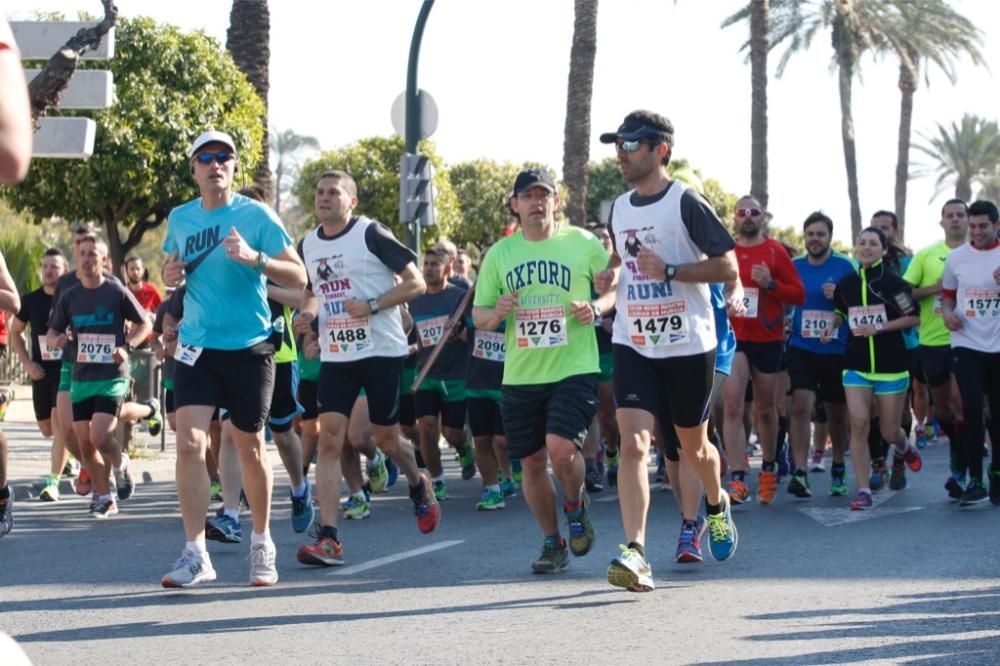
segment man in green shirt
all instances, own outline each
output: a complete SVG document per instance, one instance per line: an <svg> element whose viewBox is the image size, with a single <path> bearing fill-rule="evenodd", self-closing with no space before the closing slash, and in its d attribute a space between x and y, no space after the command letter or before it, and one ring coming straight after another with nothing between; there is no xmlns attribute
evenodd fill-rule
<svg viewBox="0 0 1000 666"><path fill-rule="evenodd" d="M495 330L505 321L506 358L504 367L501 411L511 459L521 459L525 497L544 535L542 554L531 564L535 573L555 573L568 563L567 546L559 532L555 489L547 470L549 460L564 490L564 507L569 529L569 549L579 557L589 552L595 537L583 491L585 468L581 447L597 407L598 350L592 322L600 314L604 296L590 302L594 276L606 268L609 258L602 244L589 232L554 220L559 201L554 182L544 171L529 169L518 174L508 205L519 217L521 230L498 242L487 253L479 273L473 313L476 329Z"/></svg>

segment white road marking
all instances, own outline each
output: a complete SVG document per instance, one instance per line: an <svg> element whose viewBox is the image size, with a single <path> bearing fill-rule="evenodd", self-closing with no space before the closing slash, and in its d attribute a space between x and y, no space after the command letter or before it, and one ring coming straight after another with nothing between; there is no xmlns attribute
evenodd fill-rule
<svg viewBox="0 0 1000 666"><path fill-rule="evenodd" d="M447 540L388 556L375 559L364 563L346 567L334 569L329 575L344 576L353 574L421 555L461 544L465 540Z"/></svg>
<svg viewBox="0 0 1000 666"><path fill-rule="evenodd" d="M801 508L801 512L812 518L825 527L830 527L920 510L925 507L917 506L916 507L888 508L871 509L860 511L851 511L848 507L840 508Z"/></svg>

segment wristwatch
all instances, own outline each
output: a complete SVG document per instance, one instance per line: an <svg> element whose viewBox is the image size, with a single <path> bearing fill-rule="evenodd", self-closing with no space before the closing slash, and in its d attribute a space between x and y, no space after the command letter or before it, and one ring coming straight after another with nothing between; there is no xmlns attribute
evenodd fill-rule
<svg viewBox="0 0 1000 666"><path fill-rule="evenodd" d="M602 311L600 307L595 303L591 303L590 305L593 315L595 321L599 319Z"/></svg>
<svg viewBox="0 0 1000 666"><path fill-rule="evenodd" d="M127 351L130 355L135 351L135 347L130 343L126 341L125 345L124 345Z"/></svg>
<svg viewBox="0 0 1000 666"><path fill-rule="evenodd" d="M665 264L665 281L670 282L675 278L677 271L677 266L672 264Z"/></svg>
<svg viewBox="0 0 1000 666"><path fill-rule="evenodd" d="M379 312L379 308L377 298L370 298L367 302L370 308L371 314L373 315Z"/></svg>

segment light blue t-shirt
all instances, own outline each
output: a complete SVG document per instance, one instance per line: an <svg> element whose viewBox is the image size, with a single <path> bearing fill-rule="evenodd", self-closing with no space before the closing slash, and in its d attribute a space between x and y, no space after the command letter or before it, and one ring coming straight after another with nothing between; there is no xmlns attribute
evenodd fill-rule
<svg viewBox="0 0 1000 666"><path fill-rule="evenodd" d="M823 325L829 326L833 317L834 305L833 300L825 298L822 286L827 283L838 284L845 276L857 273L857 265L850 257L834 251L822 264L816 265L810 263L807 254L796 258L792 261L805 288L806 295L805 302L795 308L792 325L792 332L788 342L788 346L799 348L813 353L827 355L841 355L846 353L846 344L849 327L841 326L836 335L827 345L821 342L819 335ZM808 315L806 325L803 324L804 315Z"/></svg>
<svg viewBox="0 0 1000 666"><path fill-rule="evenodd" d="M200 198L173 209L168 218L167 234L162 249L169 256L179 250L181 260L186 261L186 294L184 300L184 315L179 331L179 339L184 344L223 350L245 349L266 339L271 333L270 311L267 303L266 280L264 274L228 258L225 254L223 242L234 227L251 248L272 257L293 244L273 209L237 193L224 207L209 211L202 209Z"/></svg>
<svg viewBox="0 0 1000 666"><path fill-rule="evenodd" d="M737 344L735 334L729 322L725 301L724 289L722 283L712 283L710 287L711 301L715 317L715 324L717 341L715 367L715 372L730 376L733 361Z"/></svg>

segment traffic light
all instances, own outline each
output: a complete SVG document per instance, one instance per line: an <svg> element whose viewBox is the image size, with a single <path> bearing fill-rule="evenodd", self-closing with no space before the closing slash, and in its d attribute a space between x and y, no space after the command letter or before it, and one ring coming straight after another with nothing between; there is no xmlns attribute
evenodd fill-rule
<svg viewBox="0 0 1000 666"><path fill-rule="evenodd" d="M434 205L434 196L432 180L433 174L433 167L428 157L418 154L404 153L401 159L400 174L400 222L407 224L417 220L422 228L435 224Z"/></svg>

